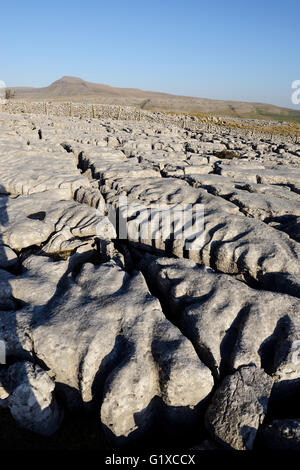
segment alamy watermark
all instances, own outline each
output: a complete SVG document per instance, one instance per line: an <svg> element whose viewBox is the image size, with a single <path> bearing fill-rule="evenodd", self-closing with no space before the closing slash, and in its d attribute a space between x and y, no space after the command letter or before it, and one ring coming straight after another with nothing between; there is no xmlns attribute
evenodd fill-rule
<svg viewBox="0 0 300 470"><path fill-rule="evenodd" d="M300 103L300 80L294 80L292 83L291 88L295 90L296 91L293 91L291 96L291 100L294 105L299 105Z"/></svg>

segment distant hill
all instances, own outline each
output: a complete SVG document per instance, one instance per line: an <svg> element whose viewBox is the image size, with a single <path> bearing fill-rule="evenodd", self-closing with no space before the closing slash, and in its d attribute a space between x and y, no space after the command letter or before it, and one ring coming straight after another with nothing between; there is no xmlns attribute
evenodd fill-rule
<svg viewBox="0 0 300 470"><path fill-rule="evenodd" d="M42 88L22 87L14 87L15 95L15 99L37 101L45 100L52 101L59 101L88 102L138 106L144 109L160 111L171 111L193 113L204 113L227 116L263 119L290 120L300 122L300 111L284 108L269 104L247 102L216 100L184 96L179 96L170 94L130 88L119 88L106 85L93 83L85 81L80 78L65 76L50 85Z"/></svg>

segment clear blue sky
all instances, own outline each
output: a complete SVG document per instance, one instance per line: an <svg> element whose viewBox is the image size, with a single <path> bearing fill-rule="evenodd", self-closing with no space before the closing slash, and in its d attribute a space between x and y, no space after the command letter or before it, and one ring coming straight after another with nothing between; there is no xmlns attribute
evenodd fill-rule
<svg viewBox="0 0 300 470"><path fill-rule="evenodd" d="M131 87L218 99L229 99L267 102L291 107L291 82L300 78L300 0L294 0L184 0L80 0L43 1L29 0L12 0L1 4L0 53L0 79L5 81L8 85L45 86L64 75L78 76L89 81L125 87Z"/></svg>

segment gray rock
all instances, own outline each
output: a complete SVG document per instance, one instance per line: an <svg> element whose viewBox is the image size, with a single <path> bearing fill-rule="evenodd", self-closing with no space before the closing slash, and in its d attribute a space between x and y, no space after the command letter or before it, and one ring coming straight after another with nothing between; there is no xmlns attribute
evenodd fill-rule
<svg viewBox="0 0 300 470"><path fill-rule="evenodd" d="M288 216L293 219L293 216L300 216L300 196L298 200L290 200L274 196L273 195L249 193L248 192L236 189L227 195L228 200L238 206L244 214L265 221L269 221L273 218L285 216L288 220Z"/></svg>
<svg viewBox="0 0 300 470"><path fill-rule="evenodd" d="M21 380L10 388L5 365L0 372L0 406L13 405L17 419L38 432L43 422L55 423L55 405L53 411L53 382L65 407L79 406L97 412L109 439L116 445L159 432L170 438L188 435L197 424L203 437L199 419L212 391L213 375L217 386L222 377L232 374L222 396L230 403L222 416L222 402L213 401L213 434L220 435L219 441L229 447L250 448L265 412L262 385L266 384L266 398L270 391L268 373L275 380L271 400L294 398L300 379L300 367L298 363L300 275L299 220L299 146L288 137L278 137L219 126L215 117L200 123L194 118L154 113L127 108L94 106L93 115L100 111L108 120L91 119L91 105L73 104L72 111L83 119L70 116L70 104L48 102L47 109L61 116L43 116L45 104L33 103L27 105L40 115L0 114L0 340L5 341L8 363L21 361L31 379L28 385L24 374L12 373ZM164 204L166 214L184 204L204 205L204 234L191 216L184 222L178 214L172 216L173 225L167 233L161 233L162 225L158 224L155 240L148 232L136 237L135 223L145 225L149 215L148 208ZM112 223L116 208L125 217L124 206L119 204L119 196L127 196L133 230L126 241L118 240ZM134 272L134 262L142 259L141 265L149 286L159 298L169 320L165 318L158 300L151 296L141 274ZM195 238L188 248L186 239L172 238L180 232L185 222L194 231ZM215 155L227 148L243 158L222 161ZM38 399L29 410L25 397L30 397L36 392ZM13 101L9 109L20 113L25 105ZM48 369L47 373L33 366L36 359ZM148 256L146 252L173 257L156 259ZM235 402L231 400L232 383L236 385ZM39 408L41 401L47 403L44 415ZM291 425L289 435L295 435L297 426ZM255 125L263 127L271 123L255 121ZM13 403L12 396L19 387ZM136 246L140 253L133 255Z"/></svg>
<svg viewBox="0 0 300 470"><path fill-rule="evenodd" d="M277 450L300 450L300 420L296 419L283 419L281 420L275 420L270 424L263 428L260 434L260 439L263 445L270 449Z"/></svg>
<svg viewBox="0 0 300 470"><path fill-rule="evenodd" d="M40 367L29 362L17 362L8 368L8 381L10 390L10 394L8 398L8 406L13 417L20 426L40 434L48 436L53 434L59 428L63 415L53 395L55 384L53 380Z"/></svg>
<svg viewBox="0 0 300 470"><path fill-rule="evenodd" d="M13 249L18 250L35 245L40 245L47 242L44 246L44 251L48 253L56 253L62 251L71 251L82 244L81 238L86 237L99 237L104 239L115 238L115 231L112 225L107 218L97 212L94 208L71 201L66 200L65 190L60 189L19 197L8 201L6 207L6 213L9 224L3 228L2 237L3 242Z"/></svg>
<svg viewBox="0 0 300 470"><path fill-rule="evenodd" d="M251 183L271 184L282 185L286 185L290 187L298 193L300 189L300 171L297 169L293 169L293 171L287 168L279 169L271 169L259 168L255 169L249 168L239 168L232 166L222 164L218 166L218 173L225 177L229 177L232 179L240 181L245 181Z"/></svg>
<svg viewBox="0 0 300 470"><path fill-rule="evenodd" d="M205 418L206 426L211 435L225 446L237 450L252 450L257 432L259 428L262 424L267 410L268 401L271 391L273 381L264 371L253 366L248 366L240 369L232 375L225 378L220 386L215 393L207 410Z"/></svg>
<svg viewBox="0 0 300 470"><path fill-rule="evenodd" d="M58 287L58 283L62 280L70 268L69 265L69 261L55 261L52 259L45 256L30 256L24 260L22 266L22 273L17 276L10 277L9 283L11 290L11 294L14 299L23 303L33 306L44 305L53 297Z"/></svg>
<svg viewBox="0 0 300 470"><path fill-rule="evenodd" d="M50 154L44 151L42 159L41 156L41 151L37 149L30 149L24 145L24 149L20 151L16 146L16 150L8 154L5 150L6 147L2 145L0 140L0 151L6 154L2 156L0 166L0 175L1 183L5 190L14 195L24 195L41 192L54 189L65 189L69 194L69 198L74 194L75 190L81 186L90 186L87 177L80 174L77 168L74 156L63 151L59 153L52 152Z"/></svg>
<svg viewBox="0 0 300 470"><path fill-rule="evenodd" d="M0 309L3 310L8 310L13 309L16 307L16 303L12 296L12 292L10 284L10 281L13 277L14 276L5 270L1 269L0 270Z"/></svg>
<svg viewBox="0 0 300 470"><path fill-rule="evenodd" d="M115 440L141 436L151 425L159 407L164 406L166 418L183 425L192 421L197 417L197 407L209 394L213 385L211 373L197 357L191 344L163 315L158 301L149 294L141 274L136 274L131 278L112 262L101 265L97 268L87 264L65 293L61 293L43 310L37 312L32 333L35 353L51 370L60 386L68 404L78 405L81 400L87 405L101 406L101 421L110 432L110 437ZM162 397L157 403L155 397ZM143 419L134 418L140 415Z"/></svg>

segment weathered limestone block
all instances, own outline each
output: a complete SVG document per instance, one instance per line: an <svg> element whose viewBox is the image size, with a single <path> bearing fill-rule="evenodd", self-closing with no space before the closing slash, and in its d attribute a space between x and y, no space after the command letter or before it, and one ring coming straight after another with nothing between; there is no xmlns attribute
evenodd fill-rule
<svg viewBox="0 0 300 470"><path fill-rule="evenodd" d="M0 310L8 310L13 309L16 307L16 303L14 299L13 300L11 285L10 286L10 281L14 276L6 270L0 269Z"/></svg>
<svg viewBox="0 0 300 470"><path fill-rule="evenodd" d="M203 189L190 187L186 182L175 178L146 178L141 180L135 178L133 179L118 179L110 182L106 182L106 186L103 189L107 201L110 202L110 192L113 191L112 200L117 201L116 195L127 195L129 202L136 202L148 206L151 204L182 204L183 206L189 204L203 204L205 210L211 210L215 209L222 210L231 214L240 212L234 205L222 199L213 196Z"/></svg>
<svg viewBox="0 0 300 470"><path fill-rule="evenodd" d="M248 283L250 279L257 281L264 288L286 293L300 297L300 245L292 240L285 234L278 231L260 221L236 215L230 215L207 211L204 218L205 240L203 248L200 252L198 259L205 264L224 273L233 274L241 274ZM193 252L193 259L198 261Z"/></svg>
<svg viewBox="0 0 300 470"><path fill-rule="evenodd" d="M135 209L134 205L130 206L130 220L128 224L129 240L151 251L155 248L180 257L184 256L228 274L238 274L248 282L251 280L257 282L265 288L300 296L300 246L286 235L258 220L251 219L234 213L234 210L230 215L231 206L220 206L228 208L228 212L222 211L218 207L218 198L210 195L202 190L205 194L198 193L198 201L204 204L203 232L198 233L197 228L193 229L193 219L190 223L191 232L198 237L202 234L203 239L195 249L191 248L184 253L185 245L185 238L177 239L173 242L165 236L159 225L157 233L150 232L152 238L148 238L141 230L138 238L136 229L130 237L131 232L130 228L135 224L140 227L145 226L149 218L149 212L146 205L143 211ZM175 202L180 201L181 194L179 190L170 199ZM149 189L149 195L145 194L148 200L152 198L158 200L155 189L152 195ZM121 212L125 220L127 207ZM112 195L112 201L117 201L117 194ZM142 205L145 198L143 194L140 198ZM159 201L165 201L163 192ZM173 229L173 237L177 235ZM177 222L180 226L180 218Z"/></svg>
<svg viewBox="0 0 300 470"><path fill-rule="evenodd" d="M226 149L225 145L220 143L208 142L190 141L187 143L186 150L189 152L194 152L199 154L203 153L207 153L209 152L214 153L219 152Z"/></svg>
<svg viewBox="0 0 300 470"><path fill-rule="evenodd" d="M231 165L226 165L222 164L218 166L218 174L235 180L248 182L251 183L272 184L281 185L286 185L290 187L298 193L300 190L300 170L296 168L287 168L265 169L266 168L259 169L243 168L235 167Z"/></svg>
<svg viewBox="0 0 300 470"><path fill-rule="evenodd" d="M6 356L13 356L21 359L26 358L33 352L33 346L31 336L31 324L32 315L38 311L39 307L46 305L59 290L64 279L67 283L67 275L69 270L73 269L75 264L72 257L67 261L55 261L50 258L43 256L30 256L23 261L22 272L17 276L0 269L0 303L1 307L0 324L0 339L6 342Z"/></svg>
<svg viewBox="0 0 300 470"><path fill-rule="evenodd" d="M284 216L274 217L268 221L269 225L288 234L291 238L295 240L299 243L300 241L300 216L293 216L287 215L289 216Z"/></svg>
<svg viewBox="0 0 300 470"><path fill-rule="evenodd" d="M2 237L3 242L13 249L18 250L34 245L40 245L48 240L47 245L43 248L47 252L55 252L72 250L81 244L80 239L84 237L98 237L106 239L115 237L115 231L112 225L107 218L99 214L91 207L72 201L64 200L65 194L64 190L55 190L19 197L8 201L6 207L6 217L9 222L8 226L4 226ZM77 239L77 243L73 243Z"/></svg>
<svg viewBox="0 0 300 470"><path fill-rule="evenodd" d="M11 277L9 283L11 290L11 294L13 298L26 304L33 306L46 304L54 295L58 287L58 283L61 281L68 271L69 267L69 261L53 261L52 259L45 256L30 256L22 262L22 272L20 275Z"/></svg>
<svg viewBox="0 0 300 470"><path fill-rule="evenodd" d="M298 200L290 200L266 194L256 194L236 189L230 193L226 195L228 200L238 206L244 214L264 221L275 217L290 216L300 216L300 195Z"/></svg>
<svg viewBox="0 0 300 470"><path fill-rule="evenodd" d="M2 269L13 268L17 266L18 264L18 258L16 254L11 248L6 245L0 244L0 268Z"/></svg>
<svg viewBox="0 0 300 470"><path fill-rule="evenodd" d="M280 420L275 420L270 424L263 428L260 434L260 439L264 446L270 449L275 450L300 450L300 423L299 419L282 419Z"/></svg>

